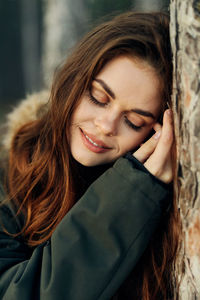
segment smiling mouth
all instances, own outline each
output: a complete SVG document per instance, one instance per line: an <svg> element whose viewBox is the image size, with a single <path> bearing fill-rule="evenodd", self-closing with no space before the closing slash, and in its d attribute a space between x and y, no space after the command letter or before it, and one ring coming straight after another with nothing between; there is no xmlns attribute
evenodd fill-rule
<svg viewBox="0 0 200 300"><path fill-rule="evenodd" d="M85 136L91 143L97 147L102 148L106 149L104 148L106 147L102 147L94 142L85 134Z"/></svg>
<svg viewBox="0 0 200 300"><path fill-rule="evenodd" d="M111 148L109 147L101 141L99 140L98 140L89 134L88 134L81 129L80 128L81 132L88 142L93 146L99 149L106 150L110 150Z"/></svg>

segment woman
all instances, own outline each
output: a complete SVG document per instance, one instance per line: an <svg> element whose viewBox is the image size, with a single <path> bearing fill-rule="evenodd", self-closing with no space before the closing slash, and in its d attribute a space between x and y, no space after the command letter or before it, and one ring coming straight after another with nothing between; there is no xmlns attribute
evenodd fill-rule
<svg viewBox="0 0 200 300"><path fill-rule="evenodd" d="M171 81L171 54L168 27L168 17L162 13L136 13L130 12L119 16L97 27L82 40L55 77L47 107L35 120L27 122L16 131L9 150L8 166L6 170L7 190L2 183L1 194L2 201L7 196L10 200L1 205L0 253L0 294L2 299L82 299L166 299L173 298L173 268L177 246L177 224L176 209L171 199L169 183L173 180L172 160L173 126L171 111L166 107L170 105Z"/></svg>

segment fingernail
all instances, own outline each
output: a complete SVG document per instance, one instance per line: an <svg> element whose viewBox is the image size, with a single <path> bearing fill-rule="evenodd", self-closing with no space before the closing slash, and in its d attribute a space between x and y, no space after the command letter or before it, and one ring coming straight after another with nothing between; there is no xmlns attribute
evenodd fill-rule
<svg viewBox="0 0 200 300"><path fill-rule="evenodd" d="M157 131L153 136L155 140L159 139L160 135L161 135L161 131Z"/></svg>
<svg viewBox="0 0 200 300"><path fill-rule="evenodd" d="M172 116L172 111L173 110L169 109L168 108L167 113L169 116Z"/></svg>

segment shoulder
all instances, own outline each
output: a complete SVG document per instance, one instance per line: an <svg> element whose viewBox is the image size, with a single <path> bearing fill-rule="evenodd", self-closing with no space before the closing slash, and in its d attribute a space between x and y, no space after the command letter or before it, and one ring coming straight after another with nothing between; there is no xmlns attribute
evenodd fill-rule
<svg viewBox="0 0 200 300"><path fill-rule="evenodd" d="M7 173L8 167L8 155L13 137L18 129L22 126L28 122L33 121L41 117L46 112L48 108L49 96L49 92L45 90L40 92L29 95L24 99L21 100L6 117L6 122L1 126L0 133L1 138L0 153L0 233L4 233L4 228L11 233L15 233L20 232L23 226L24 222L24 216L20 215L16 215L17 210L12 201L8 200L6 184Z"/></svg>
<svg viewBox="0 0 200 300"><path fill-rule="evenodd" d="M5 163L3 167L1 163L0 166L0 232L4 232L5 230L11 233L15 233L20 232L22 227L24 223L24 218L21 214L17 215L17 210L15 206L11 200L9 200L7 192L7 187L6 180L7 182L6 175L7 172Z"/></svg>

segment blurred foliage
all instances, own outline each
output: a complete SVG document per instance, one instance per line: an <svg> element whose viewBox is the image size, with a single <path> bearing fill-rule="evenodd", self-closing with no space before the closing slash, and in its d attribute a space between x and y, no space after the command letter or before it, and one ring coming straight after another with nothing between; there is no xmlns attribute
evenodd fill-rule
<svg viewBox="0 0 200 300"><path fill-rule="evenodd" d="M104 20L107 16L111 15L115 15L121 12L124 12L131 9L134 1L132 0L106 0L100 0L102 1L96 0L85 0L85 5L87 6L90 18L89 22L90 21L93 24L100 23L103 18Z"/></svg>
<svg viewBox="0 0 200 300"><path fill-rule="evenodd" d="M0 57L1 61L0 76L0 103L6 101L13 102L17 99L19 99L25 95L25 86L23 68L24 59L22 49L22 28L23 24L22 17L22 9L23 1L13 0L0 0L0 32L1 38ZM37 7L38 11L37 18L35 21L36 25L37 23L38 37L40 33L42 25L41 22L41 6L42 0L32 0L36 2ZM38 38L37 49L40 52L41 45L40 41Z"/></svg>
<svg viewBox="0 0 200 300"><path fill-rule="evenodd" d="M0 55L1 59L0 78L0 101L3 100L12 99L13 95L18 94L16 95L22 96L24 87L23 84L23 78L21 70L22 61L21 52L21 38L20 23L19 19L20 15L20 6L18 1L0 1L0 16L1 44Z"/></svg>

